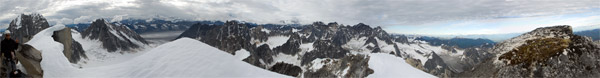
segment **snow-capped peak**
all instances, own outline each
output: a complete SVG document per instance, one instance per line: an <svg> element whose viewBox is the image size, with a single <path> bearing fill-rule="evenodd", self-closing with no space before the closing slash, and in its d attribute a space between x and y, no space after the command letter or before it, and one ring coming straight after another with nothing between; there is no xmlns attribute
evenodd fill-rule
<svg viewBox="0 0 600 78"><path fill-rule="evenodd" d="M96 21L92 22L92 24L86 30L82 32L82 37L87 38L91 40L97 40L103 43L103 47L108 49L108 51L124 50L125 51L141 47L146 46L147 42L145 39L141 38L141 36L136 33L128 28L129 27L122 26L118 26L114 24L108 23L106 20L102 19L97 19Z"/></svg>

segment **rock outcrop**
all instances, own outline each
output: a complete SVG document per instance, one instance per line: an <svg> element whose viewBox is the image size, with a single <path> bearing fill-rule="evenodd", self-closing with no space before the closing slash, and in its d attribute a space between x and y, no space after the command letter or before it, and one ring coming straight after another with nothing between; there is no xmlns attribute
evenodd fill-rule
<svg viewBox="0 0 600 78"><path fill-rule="evenodd" d="M85 52L82 47L80 43L74 40L73 40L71 32L73 31L69 28L67 28L57 31L56 30L52 36L54 39L56 41L63 44L64 49L63 50L64 55L68 58L71 63L76 63L81 59L86 59L87 57L85 54Z"/></svg>
<svg viewBox="0 0 600 78"><path fill-rule="evenodd" d="M570 26L553 26L551 27L547 27L539 28L511 39L502 42L496 45L492 50L495 55L494 57L487 60L473 69L459 74L458 77L508 77L512 78L517 77L550 77L569 78L592 77L600 77L600 51L600 45L594 44L591 38L582 36L574 35Z"/></svg>
<svg viewBox="0 0 600 78"><path fill-rule="evenodd" d="M21 45L17 51L16 51L15 55L17 58L19 62L23 67L25 69L19 69L21 70L25 70L27 74L25 74L29 77L38 78L42 78L43 76L43 72L42 68L40 64L42 60L42 56L40 51L29 45L25 44L26 45Z"/></svg>

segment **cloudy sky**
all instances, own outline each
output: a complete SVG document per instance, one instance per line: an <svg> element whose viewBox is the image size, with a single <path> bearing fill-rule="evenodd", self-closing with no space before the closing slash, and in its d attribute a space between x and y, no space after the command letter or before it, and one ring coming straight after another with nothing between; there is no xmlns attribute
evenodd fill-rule
<svg viewBox="0 0 600 78"><path fill-rule="evenodd" d="M304 24L308 24L315 21L336 22L348 25L353 25L361 22L374 26L381 26L390 33L413 34L428 34L432 35L449 34L493 34L519 32L524 32L539 27L554 25L571 25L575 27L596 27L600 28L600 0L0 0L0 28L6 28L12 19L16 18L20 13L39 13L46 17L52 24L61 23L65 24L82 23L87 23L92 20L99 18L117 18L122 17L143 18L160 16L191 20L239 20L260 23L281 23L281 21L299 21Z"/></svg>

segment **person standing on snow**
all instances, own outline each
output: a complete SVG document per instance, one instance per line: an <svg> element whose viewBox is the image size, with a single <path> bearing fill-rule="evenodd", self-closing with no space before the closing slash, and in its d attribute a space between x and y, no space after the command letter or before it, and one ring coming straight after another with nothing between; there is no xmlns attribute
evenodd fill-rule
<svg viewBox="0 0 600 78"><path fill-rule="evenodd" d="M15 65L16 61L15 63L16 56L15 58L15 52L14 52L18 47L18 42L10 38L10 33L5 33L5 39L3 39L0 43L0 51L5 59L6 60L2 60L4 64L6 64L10 67L8 71L11 71L15 69L16 68Z"/></svg>

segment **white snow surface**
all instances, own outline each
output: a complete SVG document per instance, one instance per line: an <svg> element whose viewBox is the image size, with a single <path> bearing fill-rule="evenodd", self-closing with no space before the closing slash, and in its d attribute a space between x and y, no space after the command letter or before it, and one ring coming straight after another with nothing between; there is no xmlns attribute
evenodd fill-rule
<svg viewBox="0 0 600 78"><path fill-rule="evenodd" d="M342 45L342 48L347 49L349 49L352 54L359 54L363 52L370 53L371 51L365 47L369 46L370 45L365 45L366 41L369 38L365 37L361 37L359 38L355 38L349 39L351 40L346 43L347 44ZM373 46L374 48L374 45Z"/></svg>
<svg viewBox="0 0 600 78"><path fill-rule="evenodd" d="M311 70L314 72L318 71L317 70L322 68L323 66L332 62L332 59L328 59L331 61L324 61L326 60L329 58L318 58L316 59L310 62L312 62L312 66L308 69Z"/></svg>
<svg viewBox="0 0 600 78"><path fill-rule="evenodd" d="M313 42L311 43L306 43L300 44L299 48L303 51L300 52L308 52L314 50L313 44L315 43Z"/></svg>
<svg viewBox="0 0 600 78"><path fill-rule="evenodd" d="M300 30L293 28L292 27L292 32L296 32L300 31Z"/></svg>
<svg viewBox="0 0 600 78"><path fill-rule="evenodd" d="M400 51L402 56L406 57L410 57L421 61L421 64L424 65L426 61L427 61L431 58L431 54L434 52L439 56L448 56L448 58L458 58L463 57L464 50L458 49L453 49L456 50L456 53L453 53L452 51L444 49L440 46L437 46L429 45L427 42L418 40L413 40L409 42L411 43L395 43Z"/></svg>
<svg viewBox="0 0 600 78"><path fill-rule="evenodd" d="M436 78L436 76L434 76L423 71L413 67L405 62L406 61L401 58L393 55L382 53L372 53L374 54L370 54L370 59L368 63L369 64L369 68L373 68L374 72L373 74L367 76L367 77L372 78Z"/></svg>
<svg viewBox="0 0 600 78"><path fill-rule="evenodd" d="M242 60L250 56L250 55L249 51L245 50L246 49L243 49L236 51L234 56L239 60Z"/></svg>
<svg viewBox="0 0 600 78"><path fill-rule="evenodd" d="M264 28L260 30L268 34L272 31L269 30Z"/></svg>
<svg viewBox="0 0 600 78"><path fill-rule="evenodd" d="M22 18L20 14L16 19L12 20L14 21L16 22L14 22L16 26L15 29L20 29L22 27L21 24Z"/></svg>
<svg viewBox="0 0 600 78"><path fill-rule="evenodd" d="M270 49L274 49L274 48L282 45L285 44L290 37L288 36L270 36L266 42L266 43L263 44L268 44L270 48ZM256 45L259 46L261 45Z"/></svg>
<svg viewBox="0 0 600 78"><path fill-rule="evenodd" d="M126 40L120 36L117 32L115 28L114 29L115 26L105 21L105 23L109 28L110 33L117 37L119 40L124 41Z"/></svg>
<svg viewBox="0 0 600 78"><path fill-rule="evenodd" d="M182 38L159 46L143 54L124 62L115 64L95 67L83 68L79 68L69 62L62 52L62 44L54 41L51 37L54 31L59 30L64 28L64 26L53 26L36 34L27 44L29 44L41 51L44 60L42 60L41 65L44 72L44 77L132 77L137 78L160 77L271 77L282 78L287 76L259 68L251 65L240 60L234 56L196 40L186 38Z"/></svg>
<svg viewBox="0 0 600 78"><path fill-rule="evenodd" d="M394 51L395 51L394 44L389 44L382 40L381 40L377 37L375 37L376 40L378 44L377 44L380 48L383 53L390 53Z"/></svg>
<svg viewBox="0 0 600 78"><path fill-rule="evenodd" d="M282 53L278 53L277 55L271 57L273 57L274 64L273 62L271 65L268 66L272 66L279 62L281 62L291 64L297 66L301 66L301 60L299 59L302 59L297 56L299 55L290 55Z"/></svg>

